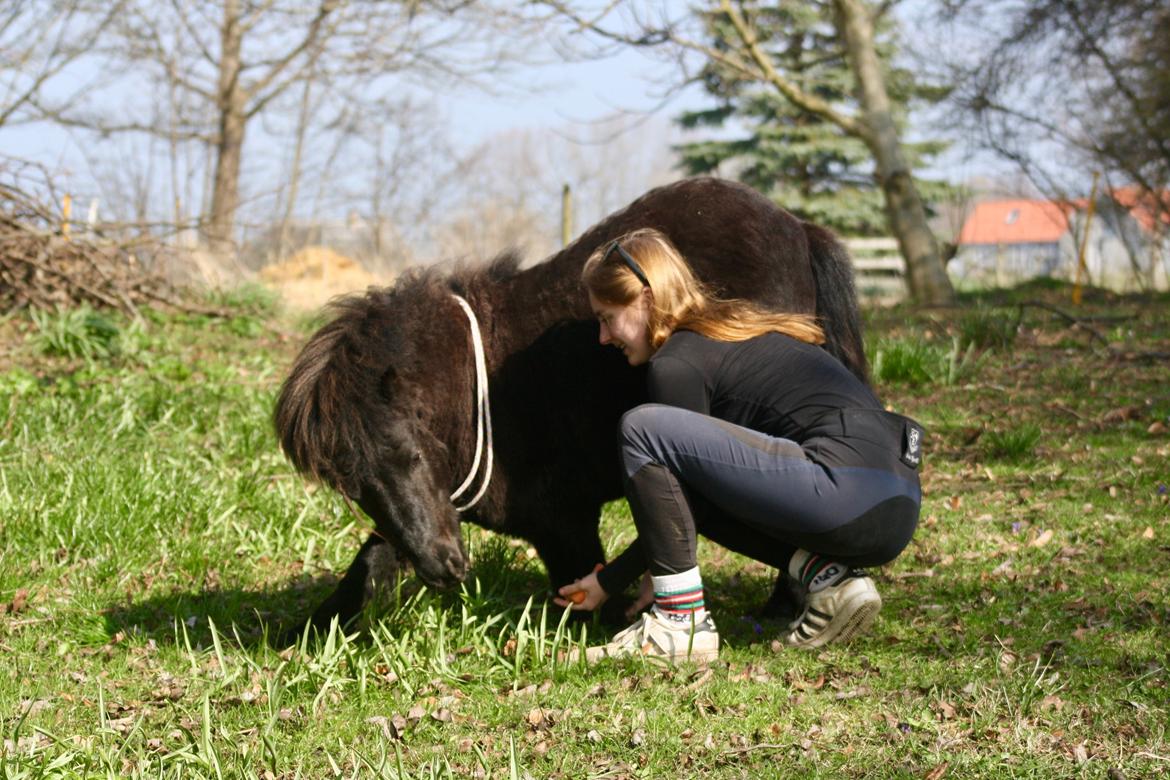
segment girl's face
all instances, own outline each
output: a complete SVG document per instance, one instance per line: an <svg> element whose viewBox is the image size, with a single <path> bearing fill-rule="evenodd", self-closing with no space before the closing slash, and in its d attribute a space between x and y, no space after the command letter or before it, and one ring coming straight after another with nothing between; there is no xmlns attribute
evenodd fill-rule
<svg viewBox="0 0 1170 780"><path fill-rule="evenodd" d="M590 291L589 298L591 307L600 324L599 340L602 345L611 344L621 349L631 366L641 365L648 361L653 351L650 346L648 324L650 300L650 292L646 290L632 303L624 306L605 303L598 300Z"/></svg>

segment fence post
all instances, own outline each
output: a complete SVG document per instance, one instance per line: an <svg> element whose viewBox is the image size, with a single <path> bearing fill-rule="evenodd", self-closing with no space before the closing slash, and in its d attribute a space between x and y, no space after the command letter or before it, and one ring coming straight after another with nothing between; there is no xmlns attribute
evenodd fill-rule
<svg viewBox="0 0 1170 780"><path fill-rule="evenodd" d="M89 205L86 222L86 234L92 237L97 222L99 210L99 200L96 198L92 198Z"/></svg>
<svg viewBox="0 0 1170 780"><path fill-rule="evenodd" d="M70 224L72 205L72 199L70 194L65 194L63 198L62 211L62 223L61 230L64 241L70 241Z"/></svg>
<svg viewBox="0 0 1170 780"><path fill-rule="evenodd" d="M1086 212L1085 221L1079 249L1076 279L1072 294L1072 303L1079 306L1082 301L1082 273L1088 278L1088 270L1086 264L1086 250L1090 224L1094 214L1099 176L1099 172L1094 172L1090 197Z"/></svg>

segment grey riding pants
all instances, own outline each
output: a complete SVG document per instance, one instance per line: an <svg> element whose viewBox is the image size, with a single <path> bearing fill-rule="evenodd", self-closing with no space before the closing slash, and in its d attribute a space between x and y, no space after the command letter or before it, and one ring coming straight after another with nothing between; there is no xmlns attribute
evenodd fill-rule
<svg viewBox="0 0 1170 780"><path fill-rule="evenodd" d="M797 548L823 554L851 566L874 566L892 561L908 544L917 525L921 496L917 472L898 460L899 443L879 417L873 424L842 426L841 438L822 439L819 447L774 437L687 409L648 403L625 413L620 425L619 440L626 491L649 571L656 575L676 573L696 566L696 532L744 555L784 570ZM833 460L856 461L867 465L825 465ZM846 458L820 457L821 451L848 454ZM854 417L868 420L870 410L864 410Z"/></svg>

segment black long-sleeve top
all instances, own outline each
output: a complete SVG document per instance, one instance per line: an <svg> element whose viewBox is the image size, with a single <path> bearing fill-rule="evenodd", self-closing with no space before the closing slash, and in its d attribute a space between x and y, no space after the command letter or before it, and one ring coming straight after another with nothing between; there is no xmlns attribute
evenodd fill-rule
<svg viewBox="0 0 1170 780"><path fill-rule="evenodd" d="M679 331L671 335L650 359L647 383L650 402L670 405L706 414L756 431L800 443L813 461L823 459L837 465L849 465L850 450L834 446L826 421L840 409L882 409L874 393L842 364L823 349L774 332L739 342L720 342L690 331ZM597 574L599 582L607 594L621 592L646 570L645 556L637 539L628 548Z"/></svg>

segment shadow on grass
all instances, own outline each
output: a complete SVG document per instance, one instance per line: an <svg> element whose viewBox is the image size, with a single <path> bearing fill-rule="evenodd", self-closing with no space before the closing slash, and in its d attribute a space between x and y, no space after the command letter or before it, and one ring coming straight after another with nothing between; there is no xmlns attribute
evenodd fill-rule
<svg viewBox="0 0 1170 780"><path fill-rule="evenodd" d="M152 640L159 644L207 646L212 642L211 622L221 636L235 637L243 647L269 646L280 649L292 645L301 638L315 609L332 593L341 576L330 574L313 577L301 576L273 588L223 588L175 591L112 604L102 611L108 638L120 633ZM457 613L464 608L472 615L487 617L494 614L514 612L517 616L531 596L536 607L549 595L548 580L536 565L519 565L491 549L474 564L465 583L466 597L459 590L430 592L424 596L438 608ZM393 582L387 583L369 598L361 614L346 629L357 629L390 618L399 608L427 588L410 570L405 570Z"/></svg>
<svg viewBox="0 0 1170 780"><path fill-rule="evenodd" d="M154 640L157 644L184 643L184 633L192 646L207 646L211 641L210 623L214 624L221 635L236 636L244 647L266 644L276 647L302 630L315 607L331 592L337 581L335 576L326 575L316 578L298 578L279 587L268 589L228 588L176 591L113 604L103 611L107 633L112 637L119 633Z"/></svg>
<svg viewBox="0 0 1170 780"><path fill-rule="evenodd" d="M970 674L975 659L988 659L993 670L1004 664L1016 664L1023 673L1030 669L1112 668L1124 681L1150 677L1150 685L1163 686L1166 668L1159 641L1150 639L1170 624L1170 604L1148 592L1133 594L1107 587L1093 574L1078 577L1067 572L1041 577L998 578L988 582L969 572L952 577L941 576L928 579L894 579L877 569L875 579L885 602L879 619L867 632L845 648L848 652L830 660L814 652L820 662L850 665L849 657L899 657L907 670L939 663L952 665L960 677ZM761 653L776 650L775 641L783 642L788 630L786 621L762 617L758 606L768 592L771 580L765 575L738 576L733 569L722 569L705 576L708 604L715 617L724 643L741 648L757 647ZM802 653L782 647L780 653ZM823 649L833 652L843 649L835 646Z"/></svg>

